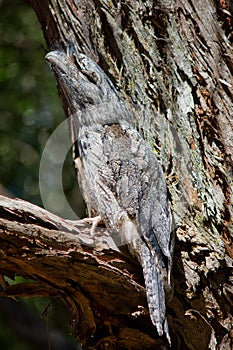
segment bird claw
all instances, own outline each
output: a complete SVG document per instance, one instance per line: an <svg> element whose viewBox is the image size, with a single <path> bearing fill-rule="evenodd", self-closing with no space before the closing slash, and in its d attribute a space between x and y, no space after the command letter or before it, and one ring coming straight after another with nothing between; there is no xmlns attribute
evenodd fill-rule
<svg viewBox="0 0 233 350"><path fill-rule="evenodd" d="M85 218L80 220L79 223L85 223L92 224L90 232L90 236L93 237L94 237L95 233L95 229L99 224L102 220L100 215L98 216L89 218Z"/></svg>
<svg viewBox="0 0 233 350"><path fill-rule="evenodd" d="M94 237L95 233L95 229L99 224L102 220L100 214L99 216L87 218L85 218L78 220L65 220L67 221L75 226L77 225L78 226L81 224L92 224L90 231L90 236L93 237Z"/></svg>

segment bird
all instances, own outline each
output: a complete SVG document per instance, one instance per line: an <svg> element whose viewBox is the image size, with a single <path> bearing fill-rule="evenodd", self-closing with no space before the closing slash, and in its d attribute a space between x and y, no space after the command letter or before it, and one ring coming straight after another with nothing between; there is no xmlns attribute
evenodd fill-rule
<svg viewBox="0 0 233 350"><path fill-rule="evenodd" d="M60 49L47 53L46 58L55 74L59 87L62 91L69 109L71 129L74 145L74 156L81 190L88 209L89 216L93 218L94 226L101 220L108 229L118 232L120 244L127 244L130 252L137 257L142 267L145 284L148 305L151 321L156 328L159 336L165 335L169 344L171 343L168 325L166 306L166 290L170 288L171 284L170 278L174 245L172 235L172 216L169 201L166 180L162 167L150 146L146 142L133 124L133 115L120 96L111 80L94 60L77 50L64 50Z"/></svg>

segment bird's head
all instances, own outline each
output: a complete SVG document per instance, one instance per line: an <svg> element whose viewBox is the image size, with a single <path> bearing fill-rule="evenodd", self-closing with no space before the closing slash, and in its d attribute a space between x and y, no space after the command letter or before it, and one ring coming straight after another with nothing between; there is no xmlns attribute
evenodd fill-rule
<svg viewBox="0 0 233 350"><path fill-rule="evenodd" d="M74 52L67 53L63 51L58 50L49 52L46 56L46 58L55 74L60 88L63 92L70 108L75 112L75 109L81 109L90 107L94 105L103 104L107 103L111 100L119 97L113 85L107 76L99 66L92 60L88 57L86 55Z"/></svg>

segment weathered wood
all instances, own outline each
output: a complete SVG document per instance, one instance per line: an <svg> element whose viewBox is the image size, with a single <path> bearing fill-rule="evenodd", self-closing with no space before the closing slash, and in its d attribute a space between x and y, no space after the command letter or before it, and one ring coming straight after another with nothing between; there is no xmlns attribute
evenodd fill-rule
<svg viewBox="0 0 233 350"><path fill-rule="evenodd" d="M74 1L51 0L45 1L29 0L39 18L49 50L59 47L65 47L70 39L84 53L92 58L102 67L118 88L120 94L134 114L137 127L146 140L153 146L167 176L167 183L170 193L173 212L177 228L177 239L173 272L174 295L168 306L169 322L173 346L177 349L230 349L232 345L232 297L233 293L232 274L233 249L232 228L233 209L232 204L233 117L232 86L232 18L226 2L214 0L198 1L138 1L72 0ZM109 330L108 335L120 349L120 343L115 340L116 333ZM73 299L77 303L73 287ZM128 300L132 299L131 291L128 295Z"/></svg>
<svg viewBox="0 0 233 350"><path fill-rule="evenodd" d="M113 327L119 330L131 325L131 333L137 338L137 333L140 329L143 342L143 333L150 344L154 344L154 340L143 332L144 323L150 325L149 317L146 307L145 291L143 285L143 280L140 267L125 251L120 252L104 229L99 229L94 238L90 237L90 225L82 224L75 226L41 208L18 199L15 200L0 196L0 274L13 278L18 275L37 282L27 282L17 285L5 286L0 295L15 297L44 296L58 296L64 300L70 309L74 330L83 343L91 343L91 335L102 331L105 322L107 329ZM120 334L118 339L114 335L116 343L124 340ZM149 327L151 334L153 334L153 327ZM123 341L127 343L127 338Z"/></svg>

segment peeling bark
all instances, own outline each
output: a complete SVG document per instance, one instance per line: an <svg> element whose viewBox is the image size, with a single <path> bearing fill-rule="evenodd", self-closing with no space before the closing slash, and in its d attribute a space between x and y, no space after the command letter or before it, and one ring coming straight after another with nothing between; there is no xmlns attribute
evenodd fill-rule
<svg viewBox="0 0 233 350"><path fill-rule="evenodd" d="M44 2L29 0L38 16L49 50L67 46L68 41L73 41L80 51L91 57L104 69L135 116L135 124L143 136L152 146L166 173L172 207L177 229L177 237L173 273L174 296L168 304L168 315L173 349L231 349L233 324L232 315L232 298L233 294L232 275L233 248L232 235L232 170L233 152L232 45L232 20L231 9L227 2L214 0L200 1L135 1L74 0L67 1L49 0ZM87 320L80 318L76 329L86 342L85 349L90 346L86 329L94 329L93 317L88 315L89 295L93 282L98 283L99 275L91 275L91 286L87 283L82 290L83 299L76 293L82 293L76 286L84 264L83 255L75 250L74 257L83 264L74 264L72 278L76 282L71 286L64 281L60 286L59 270L53 271L52 277L37 276L38 280L48 287L59 291L68 303L76 308L81 315L86 315ZM108 328L105 324L110 322L111 308L116 301L109 300L106 291L100 299L108 303L108 317L98 321L105 329L105 334L113 348L135 349L140 337L145 343L141 348L155 348L153 332L147 333L151 340L147 343L140 333L132 334L134 326ZM46 246L38 266L44 271L42 263L55 260L59 267L59 261L68 262L61 252L68 253L70 232L61 233L59 246L51 258L49 254L56 231L50 226L46 236ZM27 230L19 221L18 227L11 227L9 241L29 244L31 250L37 243L38 235L32 240L21 241L12 232ZM125 298L134 305L129 312L135 310L134 297L141 305L146 306L144 292L136 292L133 285ZM3 266L7 274L23 272L16 263L9 263L9 254ZM25 258L24 265L30 276L30 259ZM100 256L108 262L108 252ZM93 257L90 266L98 266ZM98 295L91 294L93 301L98 300ZM119 269L121 275L125 268L124 263ZM32 228L31 237L38 232ZM116 296L120 306L120 298L122 293ZM78 305L78 300L83 300L83 306ZM126 338L133 342L126 345ZM103 346L98 342L97 350ZM100 340L97 335L94 341ZM143 324L141 330L145 334Z"/></svg>

